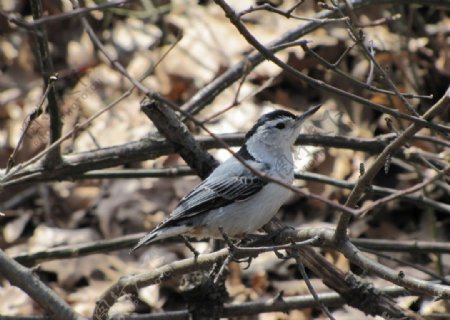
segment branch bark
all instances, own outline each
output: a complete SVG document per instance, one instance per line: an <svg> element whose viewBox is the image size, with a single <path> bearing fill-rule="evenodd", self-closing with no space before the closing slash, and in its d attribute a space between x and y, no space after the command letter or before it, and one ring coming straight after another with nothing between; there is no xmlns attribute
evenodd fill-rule
<svg viewBox="0 0 450 320"><path fill-rule="evenodd" d="M340 292L346 302L370 314L384 314L405 316L404 311L398 308L392 300L372 287L370 288L365 285L360 285L364 283L350 275L346 276L332 265L325 262L321 256L319 260L317 260L319 256L308 251L303 251L300 253L305 255L305 264L319 274L326 284ZM166 265L148 273L134 276L125 277L108 289L97 302L94 314L94 319L105 319L110 308L120 296L132 293L136 293L139 288L160 283L169 279L172 281L182 275L195 270L203 270L210 267L217 262L223 261L229 254L228 249L223 249L213 253L201 255L196 258L191 258L179 261ZM369 299L365 302L371 301L370 305L361 305L361 299Z"/></svg>
<svg viewBox="0 0 450 320"><path fill-rule="evenodd" d="M50 88L47 96L48 104L47 111L50 118L49 144L51 144L60 138L62 129L62 123L58 104L56 91L54 85L54 81L49 80L52 75L53 77L53 63L50 55L47 34L44 26L38 26L37 29L36 37L38 45L37 55L41 70L45 86ZM59 146L46 155L44 165L49 168L53 168L58 165L61 161L60 149ZM39 19L42 15L42 5L41 0L32 0L31 3L32 14L34 19Z"/></svg>
<svg viewBox="0 0 450 320"><path fill-rule="evenodd" d="M132 162L154 159L163 155L175 153L175 147L168 141L158 136L151 136L121 145L84 152L71 154L63 156L63 163L51 171L46 170L39 162L15 173L14 167L6 178L0 176L0 187L7 188L11 186L34 182L69 179L80 175L88 171L122 165ZM372 139L368 139L340 136L323 136L315 134L301 134L297 140L297 144L349 149L376 154L380 153L396 135L387 135ZM210 136L196 136L196 141L205 149L223 148L221 144ZM240 146L244 139L244 134L222 134L217 136L232 147ZM422 163L419 153L407 153L400 149L395 155L402 159L406 159L413 162ZM443 166L440 161L429 159L439 166ZM441 144L446 144L443 140Z"/></svg>
<svg viewBox="0 0 450 320"><path fill-rule="evenodd" d="M74 311L70 308L68 304L58 296L48 287L42 282L28 269L6 255L3 250L0 250L0 273L13 285L17 286L25 292L45 310L50 314L53 319L64 320L79 320L83 318L77 315L76 315Z"/></svg>
<svg viewBox="0 0 450 320"><path fill-rule="evenodd" d="M31 253L20 254L12 258L24 266L30 267L39 263L46 261L75 258L93 254L103 253L130 248L146 233L138 233L124 236L113 239L102 240L68 246L63 246L51 248ZM421 253L450 254L450 243L446 242L406 240L364 239L355 239L349 240L360 249L369 249L387 252L402 252ZM170 243L179 243L180 241L174 237L160 242L165 244ZM322 232L312 228L311 234L322 234ZM303 229L298 229L298 234L303 235Z"/></svg>
<svg viewBox="0 0 450 320"><path fill-rule="evenodd" d="M384 165L388 157L394 154L423 127L421 124L413 123L398 137L393 141L379 154L374 162L360 178L346 201L346 206L354 207L360 199L361 196L366 188L371 185L373 179ZM440 113L450 106L450 87L449 87L443 97L422 116L423 119L428 121L438 114ZM352 216L347 213L341 213L337 228L335 237L336 241L344 241L347 237L347 229Z"/></svg>
<svg viewBox="0 0 450 320"><path fill-rule="evenodd" d="M144 99L141 105L141 109L155 125L160 133L164 135L173 145L175 149L175 152L179 153L188 165L204 180L218 164L218 161L203 149L200 144L196 141L184 123L181 122L173 110L163 105L161 101Z"/></svg>

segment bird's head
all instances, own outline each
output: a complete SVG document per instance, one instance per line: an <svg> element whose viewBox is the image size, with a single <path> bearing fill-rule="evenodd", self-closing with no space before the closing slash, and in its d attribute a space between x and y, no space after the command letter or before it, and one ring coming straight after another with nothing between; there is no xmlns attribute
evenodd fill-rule
<svg viewBox="0 0 450 320"><path fill-rule="evenodd" d="M300 132L301 126L305 119L306 119L315 113L320 108L320 104L311 108L299 116L297 116L285 110L275 110L260 117L257 122L246 135L245 142L248 149L252 145L265 145L269 147L272 146L278 148L287 148L293 145Z"/></svg>

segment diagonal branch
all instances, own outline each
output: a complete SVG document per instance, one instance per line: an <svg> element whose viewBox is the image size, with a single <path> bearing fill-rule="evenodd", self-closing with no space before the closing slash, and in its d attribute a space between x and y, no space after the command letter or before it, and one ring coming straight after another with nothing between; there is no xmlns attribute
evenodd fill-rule
<svg viewBox="0 0 450 320"><path fill-rule="evenodd" d="M201 177L205 178L213 169L219 163L198 144L184 124L179 120L173 110L179 110L178 106L162 96L158 93L144 86L140 81L133 78L122 64L111 56L96 35L86 18L82 16L81 20L85 30L94 44L105 56L112 65L136 87L148 97L150 97L158 104L154 104L154 108L151 113L149 109L144 105L142 109L146 114L155 124L167 138L179 148L180 154L183 158ZM79 5L77 0L71 0L74 9L79 9ZM188 145L183 145L183 143L188 143ZM153 110L155 113L153 116Z"/></svg>
<svg viewBox="0 0 450 320"><path fill-rule="evenodd" d="M370 51L364 43L364 34L362 29L357 30L355 26L358 25L358 20L357 22L356 16L353 10L353 6L345 0L343 2L346 9L348 13L349 20L346 20L345 23L350 36L354 39L356 44L360 47L366 57L368 58L373 72L373 67L374 65L380 74L381 72L382 78L390 89L395 92L395 93L403 103L406 109L413 115L420 117L420 114L416 111L412 105L400 92L395 85L389 74L381 66L375 58L374 54ZM334 5L336 6L342 17L345 17L344 13L335 0L331 0Z"/></svg>
<svg viewBox="0 0 450 320"><path fill-rule="evenodd" d="M191 112L193 114L197 113L213 101L215 97L232 84L237 81L246 73L247 73L265 60L265 57L259 52L253 52L244 57L241 61L230 68L201 89L188 101L182 107L183 110ZM324 24L319 22L313 22L301 25L296 28L287 32L278 39L268 45L275 52L284 48L282 45L296 40L320 28ZM450 9L450 0L443 0L379 0L377 4L394 4L392 3L413 4L440 5ZM314 18L321 19L327 19L337 17L339 12L336 8L330 11L323 10ZM359 10L373 4L373 0L354 0L353 5L355 10ZM407 94L402 94L407 98L413 98L415 95ZM346 97L352 100L357 97L352 95ZM371 101L363 99L368 103Z"/></svg>
<svg viewBox="0 0 450 320"><path fill-rule="evenodd" d="M22 127L23 129L16 146L13 151L11 155L9 156L5 172L7 175L9 171L14 165L14 159L17 153L21 147L23 140L25 137L29 128L34 120L38 118L42 114L43 110L42 107L49 94L51 88L48 84L45 90L38 105L27 117L24 122ZM56 77L50 77L49 84L56 80Z"/></svg>
<svg viewBox="0 0 450 320"><path fill-rule="evenodd" d="M345 274L309 248L298 248L306 266L312 270L324 280L325 284L338 291L347 303L362 308L364 312L372 314L380 314L385 313L394 316L404 313L393 300L379 293L367 283L354 277L351 273ZM160 267L153 271L146 273L124 277L108 289L97 302L94 314L95 319L106 319L107 312L122 295L136 293L139 288L160 283L169 280L176 280L182 275L193 271L203 270L210 267L215 263L219 263L229 256L231 250L227 248L212 253L202 254L197 257L190 258L174 262ZM324 241L323 245L333 246L333 230L323 229L311 229L300 231L284 228L275 239L276 244L289 244L293 241L314 238L316 234ZM415 285L419 292L434 293L438 290L445 297L450 294L450 288L406 277L405 283L407 288L411 285ZM380 265L364 257L362 262L367 263L368 267L364 269L370 272L377 269ZM250 255L254 257L255 251L249 252L235 252L235 259L244 258ZM348 254L349 261L360 263L360 259L354 259ZM343 249L353 249L350 244ZM361 307L361 301L365 301L366 305ZM396 272L388 268L390 272ZM392 282L391 277L387 279ZM341 250L341 246L336 249Z"/></svg>
<svg viewBox="0 0 450 320"><path fill-rule="evenodd" d="M263 56L274 63L287 72L293 75L297 79L305 82L312 86L312 87L345 97L375 110L394 116L394 117L408 120L414 123L421 124L426 127L432 128L446 135L450 132L450 127L429 122L423 119L400 112L375 103L356 95L328 84L320 80L311 77L299 71L281 60L274 55L271 50L266 47L262 44L252 35L239 18L233 9L223 0L214 0L223 10L230 21L247 41L250 44Z"/></svg>
<svg viewBox="0 0 450 320"><path fill-rule="evenodd" d="M160 133L162 133L174 146L176 152L180 154L187 164L204 180L219 163L208 153L207 153L194 138L185 124L180 121L173 110L162 105L162 102L145 98L141 103L141 109L155 125Z"/></svg>
<svg viewBox="0 0 450 320"><path fill-rule="evenodd" d="M345 203L350 207L354 207L357 203L367 187L371 185L372 181L375 176L383 167L387 158L398 150L422 128L422 125L417 123L413 123L399 136L393 141L381 152L373 163L360 178ZM438 114L442 112L450 106L450 87L449 87L443 97L422 116L423 119L428 121ZM347 229L352 216L347 213L342 213L337 228L335 238L337 242L347 239Z"/></svg>
<svg viewBox="0 0 450 320"><path fill-rule="evenodd" d="M448 165L446 168L434 176L425 180L424 181L409 188L395 192L383 198L377 200L373 202L369 205L361 208L359 215L361 215L382 205L393 200L417 191L421 189L447 174L449 169Z"/></svg>
<svg viewBox="0 0 450 320"><path fill-rule="evenodd" d="M58 296L48 287L41 281L28 269L13 259L7 256L4 251L0 250L0 273L13 285L17 286L25 292L55 319L60 320L76 320L81 319L69 306L67 303Z"/></svg>
<svg viewBox="0 0 450 320"><path fill-rule="evenodd" d="M408 276L403 272L400 273L367 257L353 244L348 240L344 240L338 243L336 242L334 237L335 231L330 229L304 229L300 230L286 229L278 235L278 241L284 242L289 241L300 241L311 238L311 236L319 236L325 246L331 247L342 253L350 262L355 264L370 274L374 274L388 281L413 291L446 299L450 298L450 286L438 284Z"/></svg>

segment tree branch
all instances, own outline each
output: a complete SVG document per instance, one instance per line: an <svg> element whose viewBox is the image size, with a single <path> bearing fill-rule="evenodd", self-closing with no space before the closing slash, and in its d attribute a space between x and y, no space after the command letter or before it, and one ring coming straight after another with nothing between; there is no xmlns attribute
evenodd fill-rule
<svg viewBox="0 0 450 320"><path fill-rule="evenodd" d="M380 65L373 55L369 50L364 43L364 35L362 29L356 30L356 25L358 25L358 22L354 13L353 8L347 1L343 1L344 6L348 13L349 20L346 20L345 23L350 36L354 39L356 44L360 47L364 54L370 62L371 66L375 66L377 70L382 74L382 78L385 82L403 103L406 109L412 114L420 118L420 115L414 108L411 104L400 92L395 85L393 81L387 72ZM331 0L333 4L337 7L337 9L344 18L345 16L341 7L337 4L335 0Z"/></svg>
<svg viewBox="0 0 450 320"><path fill-rule="evenodd" d="M243 75L247 73L265 60L265 57L259 52L253 52L244 57L241 61L230 68L201 89L187 102L182 107L183 110L196 114L206 106L212 102L221 92L240 79ZM270 43L267 47L272 48L279 46L278 50L273 48L274 52L283 49L282 45L294 41L314 31L323 26L324 22L312 22L304 25L300 25L296 28L286 33L278 39ZM374 4L412 4L435 5L439 5L450 8L450 0L431 0L381 0L377 1L373 0L354 0L353 6L355 10L359 10ZM327 19L335 17L340 13L336 8L330 11L323 10L314 18L321 19ZM354 96L347 96L349 99L353 100ZM409 99L413 96L404 95Z"/></svg>
<svg viewBox="0 0 450 320"><path fill-rule="evenodd" d="M372 102L368 100L328 84L322 81L313 78L295 69L278 58L267 48L258 41L248 30L231 7L223 0L214 0L223 10L230 21L244 38L267 59L271 61L292 75L297 79L305 82L315 88L330 92L345 97L369 107L372 109L394 116L394 117L408 120L414 123L421 124L426 127L432 128L447 135L450 131L450 127L443 125L438 125L420 118L409 115Z"/></svg>
<svg viewBox="0 0 450 320"><path fill-rule="evenodd" d="M148 178L169 178L195 175L195 172L188 166L151 169L115 169L95 170L87 172L83 174L69 177L72 180L95 179L125 179ZM391 201L397 197L405 201L419 205L423 207L429 207L445 213L450 214L450 205L432 199L423 195L414 195L408 194L421 187L416 185L413 190L410 189L400 190L373 185L371 185L370 195L385 195L392 196L395 198L384 199L383 202ZM303 171L295 174L295 178L299 180L312 181L352 190L356 184L354 183L328 177L320 174ZM434 182L440 176L431 178ZM428 181L424 184L426 184L433 181Z"/></svg>
<svg viewBox="0 0 450 320"><path fill-rule="evenodd" d="M62 129L62 125L56 92L53 81L48 80L53 76L53 65L49 49L47 34L45 28L41 26L36 28L38 31L35 35L38 43L37 58L40 64L42 74L45 86L50 88L47 96L48 104L47 111L50 117L50 125L49 144L51 144L60 138ZM54 168L61 162L60 147L54 149L47 154L44 165L49 168ZM42 5L41 0L32 0L31 3L32 14L34 19L39 19L42 15Z"/></svg>
<svg viewBox="0 0 450 320"><path fill-rule="evenodd" d="M300 231L286 229L284 232L280 233L281 241L284 242L288 239L292 239L296 241L300 241L311 237L311 235L315 236L319 236L326 246L329 246L344 254L349 261L357 265L370 274L374 274L386 280L415 292L419 292L423 294L435 296L446 299L450 297L450 286L436 284L410 277L403 273L399 273L394 270L364 256L358 248L347 239L336 243L333 230L329 229L316 229L298 230Z"/></svg>
<svg viewBox="0 0 450 320"><path fill-rule="evenodd" d="M393 141L379 154L374 162L360 178L346 201L347 206L354 207L357 203L367 187L371 185L372 181L375 176L384 165L388 156L395 154L395 152L420 130L423 126L417 123L413 123L399 136ZM443 97L424 114L422 118L425 120L429 120L450 106L450 87L449 87ZM348 213L342 213L337 228L335 237L337 241L344 241L347 237L347 230L351 217Z"/></svg>
<svg viewBox="0 0 450 320"><path fill-rule="evenodd" d="M104 320L110 308L121 295L136 293L139 288L146 286L160 283L169 279L173 280L184 274L194 271L202 270L211 267L214 263L222 261L230 254L229 248L207 254L203 254L194 258L190 258L168 264L148 273L125 277L108 289L97 302L93 317ZM354 301L356 288L362 289L357 285L349 287L350 283L364 283L355 279L346 281L341 277L336 277L338 271L334 266L328 263L324 265L323 258L316 255L306 248L298 248L299 250L306 249L301 251L301 255L308 258L305 262L307 266L315 270L325 283L341 293L346 292L345 299L351 301L352 295ZM292 241L310 239L317 235L328 245L333 246L333 237L334 231L329 229L310 229L298 231L284 228L275 239L276 244L286 244ZM412 286L420 292L428 294L438 292L444 297L450 294L450 287L432 284L404 276L403 284L408 288ZM355 260L351 255L347 255L350 261L357 264L364 263L364 270L370 272L374 271L378 275L377 271L380 266L389 270L387 280L392 281L391 273L394 271L364 257L358 251L352 251L360 256ZM389 303L380 309L376 309L374 304L376 300L372 300L372 305L360 306L364 311L378 314L385 312L392 314L401 312L395 304ZM374 299L376 295L373 291L363 289L356 295L360 298L363 291L367 299ZM249 253L241 252L236 252L234 257L238 259L247 257ZM354 249L351 244L346 244L345 253L349 248ZM385 299L383 303L377 303L378 308L389 301ZM354 303L356 307L361 301L357 299L358 303ZM251 257L256 253L251 251ZM338 250L342 249L341 245Z"/></svg>
<svg viewBox="0 0 450 320"><path fill-rule="evenodd" d="M178 118L173 110L162 105L161 101L144 99L141 103L141 109L155 125L160 133L164 135L174 146L176 152L180 154L187 164L204 180L218 164L218 161L216 160L202 148L200 144L196 141L188 129Z"/></svg>
<svg viewBox="0 0 450 320"><path fill-rule="evenodd" d="M32 266L42 262L47 261L62 259L76 258L88 255L130 248L146 233L138 233L115 238L67 246L61 246L47 249L31 253L27 253L16 255L13 259L25 266ZM349 240L359 248L364 249L378 250L388 252L432 253L450 254L450 243L446 242L423 241L415 240L396 240L374 239L358 239L354 238ZM314 228L310 228L311 232L307 233L308 237L304 236L302 237L308 240L310 235L321 235L324 231ZM179 243L179 239L171 238L158 242L159 244L174 243ZM301 228L297 230L299 235L304 235L305 230Z"/></svg>
<svg viewBox="0 0 450 320"><path fill-rule="evenodd" d="M18 287L24 291L55 319L64 320L77 320L82 318L76 315L66 302L59 297L49 288L42 282L28 269L9 257L0 249L0 273L13 285Z"/></svg>
<svg viewBox="0 0 450 320"><path fill-rule="evenodd" d="M34 31L37 27L50 22L54 22L75 17L86 14L92 11L100 10L104 10L113 7L118 7L122 6L132 0L112 0L112 1L93 6L77 9L69 12L65 12L57 15L45 16L37 18L30 22L24 19L18 17L14 15L10 15L2 10L0 10L0 16L2 16L10 22L18 26L31 31Z"/></svg>
<svg viewBox="0 0 450 320"><path fill-rule="evenodd" d="M297 296L289 296L279 300L269 299L246 302L239 304L225 304L222 311L221 317L226 318L255 315L257 314L271 312L287 312L291 310L317 307L317 303L311 295L301 295ZM190 319L190 314L188 310L178 310L176 311L166 311L157 313L133 315L123 315L113 316L110 320L186 320ZM318 297L323 304L329 307L339 307L345 303L344 299L337 294L330 292L331 293L319 293ZM406 289L396 286L387 287L379 289L382 294L386 294L392 298L406 296L409 294ZM2 320L52 320L48 317L44 316L32 316L28 317L18 316L3 316Z"/></svg>
<svg viewBox="0 0 450 320"><path fill-rule="evenodd" d="M79 176L88 171L122 165L132 162L143 161L174 153L176 148L166 140L156 136L150 136L137 141L131 142L121 145L84 152L71 154L63 156L63 164L49 172L40 164L29 166L44 155L48 148L28 161L13 168L8 175L0 176L0 187L6 188L15 185L33 182L68 179ZM300 134L296 144L349 149L375 154L379 153L387 146L388 142L395 138L395 134L380 136L373 139L368 139L340 136L324 136L316 134ZM222 134L217 136L233 148L242 145L244 138L244 134ZM221 144L210 136L197 136L196 139L203 148L207 149L224 148ZM79 128L83 128L101 114L108 110L118 102L130 94L129 90L123 95L78 126ZM395 156L415 162L423 163L417 153L409 153L399 150ZM59 139L58 143L70 136L70 132ZM445 140L435 140L440 144L445 145ZM415 138L422 141L421 137ZM438 165L443 166L443 164L437 163Z"/></svg>

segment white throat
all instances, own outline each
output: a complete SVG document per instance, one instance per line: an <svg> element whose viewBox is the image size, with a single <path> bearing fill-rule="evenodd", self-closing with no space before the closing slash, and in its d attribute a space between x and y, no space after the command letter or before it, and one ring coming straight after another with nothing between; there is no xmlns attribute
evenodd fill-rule
<svg viewBox="0 0 450 320"><path fill-rule="evenodd" d="M247 145L247 149L250 155L258 161L269 164L271 166L277 166L282 165L286 168L291 167L293 171L293 162L292 151L290 146L286 144L278 145L270 145L259 142L252 141L248 141Z"/></svg>

